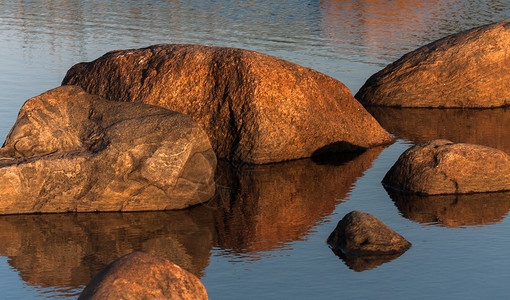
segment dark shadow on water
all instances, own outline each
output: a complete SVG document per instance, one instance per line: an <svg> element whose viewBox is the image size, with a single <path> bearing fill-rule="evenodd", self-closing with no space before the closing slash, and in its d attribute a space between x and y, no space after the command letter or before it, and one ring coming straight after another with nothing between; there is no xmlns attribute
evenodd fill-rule
<svg viewBox="0 0 510 300"><path fill-rule="evenodd" d="M343 141L341 142L335 142L322 147L318 149L313 152L311 158L315 163L324 165L326 164L337 165L341 165L353 159L363 153L367 149L350 143Z"/></svg>
<svg viewBox="0 0 510 300"><path fill-rule="evenodd" d="M208 265L210 253L215 239L213 217L211 210L203 207L197 207L192 209L179 211L124 213L96 213L21 215L0 216L0 255L8 257L8 263L19 272L21 278L29 285L44 287L63 287L76 288L82 285L86 285L93 275L112 261L125 254L135 251L142 251L155 254L168 259L200 277Z"/></svg>
<svg viewBox="0 0 510 300"><path fill-rule="evenodd" d="M376 268L381 265L392 261L396 259L401 256L405 252L390 255L368 256L357 256L353 255L345 254L340 250L336 249L331 249L335 255L336 255L344 262L346 266L355 271L360 272L370 270Z"/></svg>
<svg viewBox="0 0 510 300"><path fill-rule="evenodd" d="M408 140L416 143L438 139L447 139L456 142L478 144L493 147L504 151L510 154L510 112L510 108L486 109L432 109L410 108L395 108L368 106L366 108L379 122L386 130L400 138Z"/></svg>
<svg viewBox="0 0 510 300"><path fill-rule="evenodd" d="M258 252L288 248L290 242L305 239L312 227L321 222L323 218L333 212L337 204L345 201L354 184L372 164L384 148L380 147L357 155L343 156L341 164L318 163L313 159L304 159L275 164L261 165L242 165L232 166L225 162L220 162L217 174L218 195L208 205L217 208L215 216L218 241L218 247L228 253L258 258Z"/></svg>
<svg viewBox="0 0 510 300"><path fill-rule="evenodd" d="M506 216L510 209L510 192L498 193L485 193L458 195L446 195L424 196L413 194L401 193L390 189L386 189L389 195L402 215L408 219L426 225L434 225L455 228L459 227L488 225L501 222Z"/></svg>

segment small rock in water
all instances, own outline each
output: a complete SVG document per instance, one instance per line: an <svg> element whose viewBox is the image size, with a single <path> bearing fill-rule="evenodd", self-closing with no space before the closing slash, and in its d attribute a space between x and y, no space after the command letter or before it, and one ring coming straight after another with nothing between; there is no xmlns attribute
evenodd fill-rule
<svg viewBox="0 0 510 300"><path fill-rule="evenodd" d="M357 211L352 211L346 215L337 225L335 229L327 239L327 243L334 249L341 250L345 255L364 256L389 255L403 252L411 247L411 243L394 231L373 215Z"/></svg>
<svg viewBox="0 0 510 300"><path fill-rule="evenodd" d="M134 252L119 258L111 263L94 276L84 290L78 299L131 299L135 300L142 299L208 299L206 289L197 277L165 259L150 254L139 252Z"/></svg>

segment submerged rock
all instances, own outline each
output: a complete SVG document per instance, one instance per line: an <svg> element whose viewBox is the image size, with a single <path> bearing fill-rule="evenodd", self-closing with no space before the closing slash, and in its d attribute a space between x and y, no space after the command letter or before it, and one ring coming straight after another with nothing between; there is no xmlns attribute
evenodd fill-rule
<svg viewBox="0 0 510 300"><path fill-rule="evenodd" d="M214 175L216 158L205 133L190 117L158 107L137 103L122 103L107 101L99 97L88 94L78 87L68 86L51 90L27 101L21 109L17 120L0 151L0 214L106 211L130 211L180 209L207 201L215 194Z"/></svg>
<svg viewBox="0 0 510 300"><path fill-rule="evenodd" d="M461 194L504 191L510 190L510 156L503 151L488 147L472 144L456 143L446 140L435 140L416 145L404 152L385 176L382 182L387 187L400 191L429 195L446 194Z"/></svg>
<svg viewBox="0 0 510 300"><path fill-rule="evenodd" d="M78 299L188 299L208 299L207 293L204 286L197 277L165 259L150 254L139 252L133 252L122 257L114 261L93 277Z"/></svg>
<svg viewBox="0 0 510 300"><path fill-rule="evenodd" d="M218 157L258 164L297 159L332 152L341 152L365 149L376 145L388 143L394 140L355 99L345 85L332 78L310 69L267 55L247 50L196 45L156 45L147 48L113 51L91 62L77 64L68 71L62 84L77 84L90 93L99 95L109 100L146 103L160 106L190 115L204 128Z"/></svg>
<svg viewBox="0 0 510 300"><path fill-rule="evenodd" d="M449 107L482 108L508 106L510 101L510 22L505 21L483 26L446 37L422 47L405 55L382 70L371 76L355 96L360 102L369 105L408 107Z"/></svg>
<svg viewBox="0 0 510 300"><path fill-rule="evenodd" d="M400 253L405 251L411 247L411 243L394 231L373 215L357 211L352 211L346 215L337 225L335 229L327 239L327 243L334 249L341 250L345 255L364 256L389 255Z"/></svg>

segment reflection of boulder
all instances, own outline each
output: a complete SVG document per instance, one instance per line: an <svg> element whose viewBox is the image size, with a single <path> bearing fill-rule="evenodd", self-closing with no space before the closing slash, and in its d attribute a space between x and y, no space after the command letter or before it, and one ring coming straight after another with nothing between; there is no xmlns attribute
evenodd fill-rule
<svg viewBox="0 0 510 300"><path fill-rule="evenodd" d="M160 256L173 262L194 274L200 276L209 263L210 251L213 245L214 237L212 210L204 206L180 211L169 211L134 213L97 213L75 214L21 215L0 216L0 255L8 257L10 265L19 271L21 278L30 285L46 287L50 286L75 287L87 284L94 274L116 258L134 251L142 251Z"/></svg>
<svg viewBox="0 0 510 300"><path fill-rule="evenodd" d="M440 109L398 108L368 106L367 109L381 124L387 130L398 137L417 143L437 139L447 139L456 142L478 144L493 147L510 153L510 113L510 109L503 108L478 110L458 109Z"/></svg>
<svg viewBox="0 0 510 300"><path fill-rule="evenodd" d="M333 253L339 257L349 268L357 272L360 272L368 270L373 269L385 263L392 261L401 256L404 252L388 255L366 256L346 255L340 250L332 249Z"/></svg>
<svg viewBox="0 0 510 300"><path fill-rule="evenodd" d="M91 62L77 64L68 71L62 84L74 84L82 87L89 92L113 101L140 102L160 106L189 115L204 128L218 157L258 164L283 161L309 157L319 148L333 144L338 147L328 147L332 152L344 152L388 143L394 140L354 98L344 84L332 78L310 69L271 56L248 50L197 45L155 45L146 48L112 51Z"/></svg>
<svg viewBox="0 0 510 300"><path fill-rule="evenodd" d="M177 265L161 257L141 252L134 252L123 256L112 262L93 277L80 296L78 300L121 299L129 300L146 299L192 299L197 300L204 299L208 299L207 293L204 286L196 276L188 272Z"/></svg>
<svg viewBox="0 0 510 300"><path fill-rule="evenodd" d="M396 192L390 189L386 190L403 216L413 221L425 224L436 224L440 226L451 227L456 227L486 225L501 222L510 210L510 193L485 193L462 195L446 195L424 196Z"/></svg>
<svg viewBox="0 0 510 300"><path fill-rule="evenodd" d="M233 176L234 171L226 166L221 164L218 169L218 197L212 202L219 208L216 217L219 247L239 253L247 253L252 254L259 251L265 251L280 247L285 247L286 243L302 239L312 227L326 215L331 213L335 209L335 205L344 199L350 191L353 184L369 167L382 150L382 148L376 148L367 151L351 160L342 163L338 160L328 165L326 160L315 162L310 159L300 160L270 165L251 166L247 165L242 166L237 169L237 177Z"/></svg>

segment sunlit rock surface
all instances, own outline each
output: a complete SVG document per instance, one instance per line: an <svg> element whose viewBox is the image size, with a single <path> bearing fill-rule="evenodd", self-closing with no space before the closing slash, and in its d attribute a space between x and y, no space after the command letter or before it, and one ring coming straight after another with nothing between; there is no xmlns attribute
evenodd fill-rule
<svg viewBox="0 0 510 300"><path fill-rule="evenodd" d="M344 216L338 223L336 227L327 240L331 248L342 251L345 255L364 256L392 255L404 252L411 247L411 243L386 225L376 217L370 214L357 211L352 211Z"/></svg>
<svg viewBox="0 0 510 300"><path fill-rule="evenodd" d="M62 83L79 85L90 93L99 95L109 100L146 103L160 106L190 115L202 126L209 136L213 147L218 157L258 164L296 159L331 152L342 152L363 149L391 142L392 138L354 98L345 85L332 78L310 69L267 55L247 50L196 45L157 45L146 48L115 51L110 52L94 61L75 65L68 71Z"/></svg>
<svg viewBox="0 0 510 300"><path fill-rule="evenodd" d="M383 149L378 147L359 154L353 154L336 159L315 160L307 159L262 166L244 165L232 170L227 166L220 164L218 168L218 196L208 204L218 207L215 217L219 247L230 253L252 256L256 258L260 252L281 248L285 249L290 242L305 239L310 230L326 216L333 212L337 204L345 201L354 184L372 164Z"/></svg>
<svg viewBox="0 0 510 300"><path fill-rule="evenodd" d="M435 140L416 145L404 152L384 177L382 181L384 185L395 190L427 195L448 194L461 194L506 191L510 191L510 156L503 151L488 147L473 144L455 143L445 140Z"/></svg>
<svg viewBox="0 0 510 300"><path fill-rule="evenodd" d="M453 195L444 195L422 196L415 194L402 193L387 189L388 193L403 216L413 221L427 225L435 225L455 228L459 227L488 225L501 222L507 215L510 210L510 192L494 193L484 193Z"/></svg>
<svg viewBox="0 0 510 300"><path fill-rule="evenodd" d="M119 258L111 263L93 277L90 282L85 288L78 299L84 300L87 299L130 299L134 300L143 299L177 299L188 300L201 299L205 300L208 299L205 288L198 278L192 274L184 270L177 265L167 260L154 255L141 252L134 252Z"/></svg>
<svg viewBox="0 0 510 300"><path fill-rule="evenodd" d="M479 144L495 148L510 153L510 113L510 109L504 108L476 110L470 109L435 109L413 108L400 108L368 106L367 109L380 123L383 127L393 134L400 138L411 141L415 144L437 139L445 139L461 143Z"/></svg>
<svg viewBox="0 0 510 300"><path fill-rule="evenodd" d="M215 240L214 219L210 208L199 207L190 209L175 211L123 213L97 213L20 215L0 216L0 255L8 257L8 264L18 271L21 279L31 286L48 287L65 287L71 290L87 284L94 275L112 261L125 254L136 251L141 251L154 254L172 261L188 271L198 276L202 276L205 269L209 264L209 256Z"/></svg>
<svg viewBox="0 0 510 300"><path fill-rule="evenodd" d="M215 192L214 177L216 158L204 131L188 116L158 107L137 103L123 103L108 101L85 92L80 87L66 86L51 90L27 101L21 109L18 118L0 151L0 214L106 211L128 211L180 209L208 201Z"/></svg>
<svg viewBox="0 0 510 300"><path fill-rule="evenodd" d="M500 107L510 105L510 22L503 21L498 23L483 26L452 35L431 43L405 55L401 58L370 77L355 96L360 101L365 104L371 105L405 107L445 107L476 108Z"/></svg>

